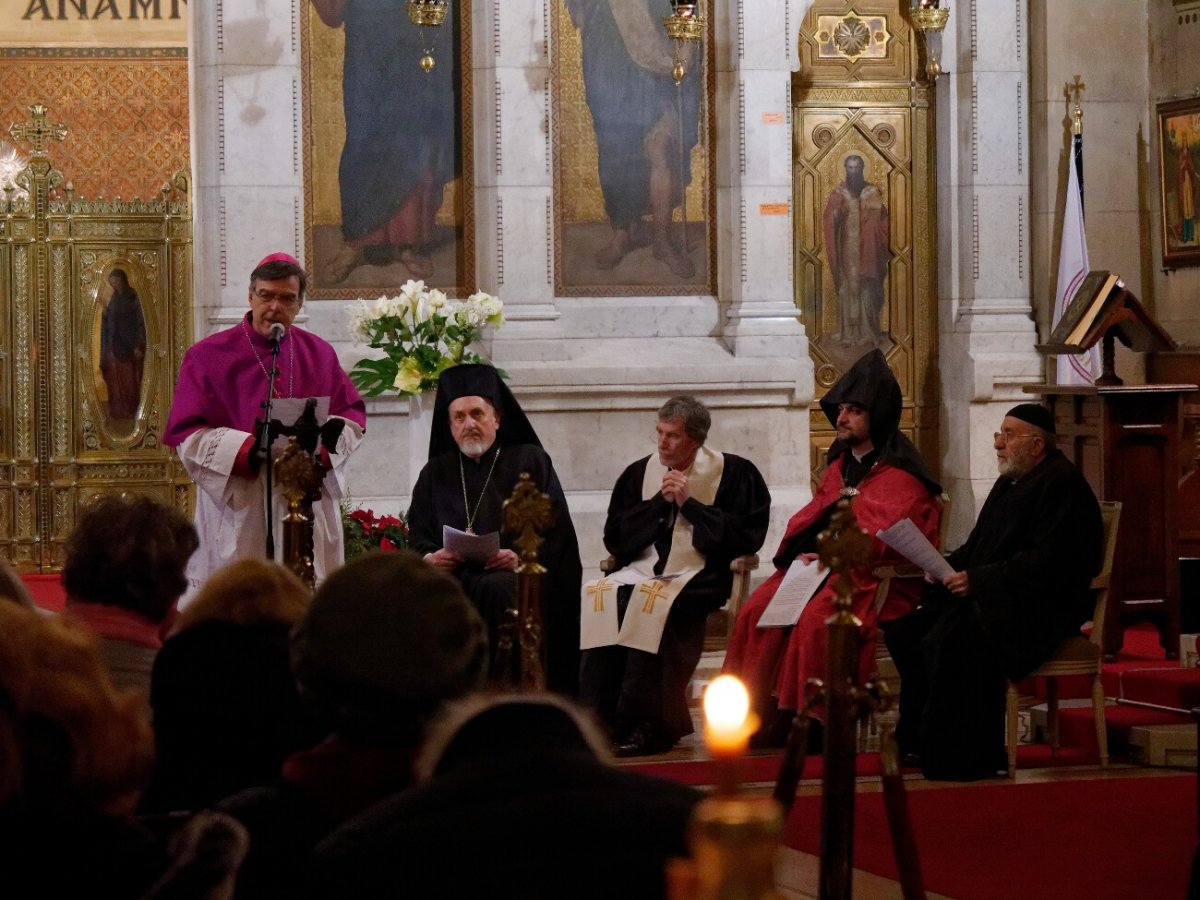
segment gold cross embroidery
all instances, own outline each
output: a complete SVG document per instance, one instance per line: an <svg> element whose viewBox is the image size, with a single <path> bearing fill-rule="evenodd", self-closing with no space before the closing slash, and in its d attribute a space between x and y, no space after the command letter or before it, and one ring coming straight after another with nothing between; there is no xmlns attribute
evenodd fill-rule
<svg viewBox="0 0 1200 900"><path fill-rule="evenodd" d="M594 600L594 612L603 612L604 608L604 595L612 589L614 583L605 579L601 579L593 585L587 587L587 593L593 596Z"/></svg>
<svg viewBox="0 0 1200 900"><path fill-rule="evenodd" d="M47 119L48 107L42 104L34 104L28 108L32 119L24 124L16 124L12 125L9 132L11 137L16 141L28 141L36 154L44 154L49 145L50 140L63 141L68 131L63 124L50 124Z"/></svg>
<svg viewBox="0 0 1200 900"><path fill-rule="evenodd" d="M662 581L656 580L646 584L639 585L639 592L646 595L642 610L643 613L652 614L654 610L655 600L666 596L666 586Z"/></svg>

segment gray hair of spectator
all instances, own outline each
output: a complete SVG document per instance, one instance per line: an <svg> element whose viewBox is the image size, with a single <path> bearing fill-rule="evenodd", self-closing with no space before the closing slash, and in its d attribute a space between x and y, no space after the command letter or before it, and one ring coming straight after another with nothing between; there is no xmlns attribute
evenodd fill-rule
<svg viewBox="0 0 1200 900"><path fill-rule="evenodd" d="M666 401L658 411L658 420L665 421L678 419L683 422L684 429L687 435L701 444L705 442L711 423L711 416L707 407L693 395L677 395Z"/></svg>

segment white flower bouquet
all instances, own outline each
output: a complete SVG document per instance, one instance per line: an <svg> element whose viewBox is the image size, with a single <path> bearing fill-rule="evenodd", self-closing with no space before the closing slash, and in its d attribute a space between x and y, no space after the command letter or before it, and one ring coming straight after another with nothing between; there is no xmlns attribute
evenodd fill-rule
<svg viewBox="0 0 1200 900"><path fill-rule="evenodd" d="M435 388L441 372L452 366L464 363L487 363L485 359L467 348L480 339L484 328L489 325L497 327L503 323L503 305L499 298L482 292L476 293L462 301L449 299L441 290L426 287L423 281L409 280L395 297L382 296L372 302L361 298L349 308L350 326L355 342L384 352L384 356L361 359L350 372L350 378L364 396L376 396L391 390L402 396L412 396Z"/></svg>

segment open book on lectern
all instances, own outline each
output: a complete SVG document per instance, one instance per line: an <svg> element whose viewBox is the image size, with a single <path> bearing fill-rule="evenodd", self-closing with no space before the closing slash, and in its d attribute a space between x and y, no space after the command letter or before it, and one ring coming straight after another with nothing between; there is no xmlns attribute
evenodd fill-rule
<svg viewBox="0 0 1200 900"><path fill-rule="evenodd" d="M1118 274L1103 270L1091 270L1083 279L1046 344L1038 345L1040 351L1053 354L1080 353L1090 349L1110 330L1127 346L1141 352L1174 349L1175 343L1127 288Z"/></svg>

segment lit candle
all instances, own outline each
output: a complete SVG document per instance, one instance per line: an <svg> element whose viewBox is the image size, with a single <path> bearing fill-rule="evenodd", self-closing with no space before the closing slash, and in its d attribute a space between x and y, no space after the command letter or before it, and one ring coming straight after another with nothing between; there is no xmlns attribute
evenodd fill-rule
<svg viewBox="0 0 1200 900"><path fill-rule="evenodd" d="M735 676L723 675L711 682L704 695L704 706L706 722L705 738L707 748L716 757L731 758L741 756L747 748L751 734L757 729L757 717L749 712L749 698L745 686Z"/></svg>

